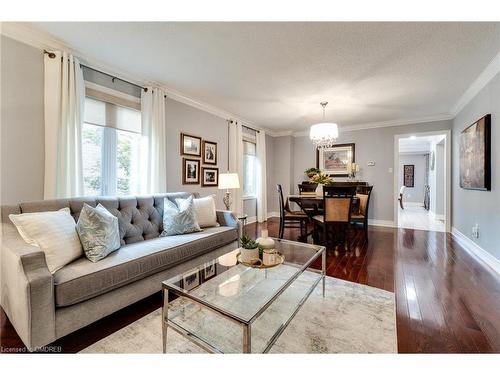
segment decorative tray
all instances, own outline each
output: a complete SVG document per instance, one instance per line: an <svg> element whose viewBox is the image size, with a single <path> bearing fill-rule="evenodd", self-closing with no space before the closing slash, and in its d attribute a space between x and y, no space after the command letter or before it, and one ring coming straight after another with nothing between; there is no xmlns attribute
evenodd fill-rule
<svg viewBox="0 0 500 375"><path fill-rule="evenodd" d="M279 253L275 253L276 262L272 264L265 265L261 259L255 261L251 263L241 261L241 252L237 257L238 263L242 264L249 267L261 269L270 268L277 266L283 263L285 259L283 255Z"/></svg>

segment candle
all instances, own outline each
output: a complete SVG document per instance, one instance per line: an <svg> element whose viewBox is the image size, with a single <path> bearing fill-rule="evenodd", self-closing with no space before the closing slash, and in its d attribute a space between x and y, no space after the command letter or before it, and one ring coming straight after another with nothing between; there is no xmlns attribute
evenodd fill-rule
<svg viewBox="0 0 500 375"><path fill-rule="evenodd" d="M262 229L261 232L261 237L265 238L268 237L268 230L266 229Z"/></svg>

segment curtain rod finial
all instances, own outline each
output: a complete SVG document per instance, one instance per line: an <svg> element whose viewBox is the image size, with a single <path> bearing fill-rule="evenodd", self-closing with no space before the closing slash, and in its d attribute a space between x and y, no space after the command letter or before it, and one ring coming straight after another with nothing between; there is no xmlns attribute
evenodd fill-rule
<svg viewBox="0 0 500 375"><path fill-rule="evenodd" d="M47 54L51 59L56 57L56 54L54 52L50 52L44 49L44 54Z"/></svg>

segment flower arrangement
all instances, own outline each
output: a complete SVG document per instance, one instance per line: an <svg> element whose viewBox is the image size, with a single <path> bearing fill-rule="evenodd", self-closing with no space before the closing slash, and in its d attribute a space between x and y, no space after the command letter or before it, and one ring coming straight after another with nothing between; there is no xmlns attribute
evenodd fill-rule
<svg viewBox="0 0 500 375"><path fill-rule="evenodd" d="M314 176L314 175L319 173L321 172L320 169L313 167L307 169L303 172L310 178Z"/></svg>
<svg viewBox="0 0 500 375"><path fill-rule="evenodd" d="M313 183L324 185L328 185L332 183L333 181L331 177L329 175L322 172L318 172L320 173L317 173L311 177L310 177L309 181Z"/></svg>

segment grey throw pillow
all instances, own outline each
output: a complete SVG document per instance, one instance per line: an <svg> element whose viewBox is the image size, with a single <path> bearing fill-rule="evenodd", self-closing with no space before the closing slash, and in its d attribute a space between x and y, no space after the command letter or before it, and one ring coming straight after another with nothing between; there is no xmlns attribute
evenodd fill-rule
<svg viewBox="0 0 500 375"><path fill-rule="evenodd" d="M104 258L112 252L120 248L120 240L119 233L118 218L111 214L105 207L99 204L95 209L87 204L83 205L76 227L85 254L90 261L96 262Z"/></svg>
<svg viewBox="0 0 500 375"><path fill-rule="evenodd" d="M193 198L191 197L178 201L179 207L167 198L164 198L163 221L163 231L159 236L168 236L189 233L201 231L200 227L196 219Z"/></svg>

